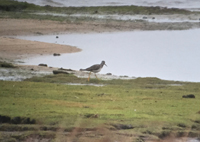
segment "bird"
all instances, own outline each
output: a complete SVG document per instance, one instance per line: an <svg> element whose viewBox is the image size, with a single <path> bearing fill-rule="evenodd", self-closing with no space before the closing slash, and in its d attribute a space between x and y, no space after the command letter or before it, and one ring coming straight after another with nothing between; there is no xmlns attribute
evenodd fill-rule
<svg viewBox="0 0 200 142"><path fill-rule="evenodd" d="M89 72L88 82L90 80L90 76L91 72L95 73L95 75L98 80L97 74L96 76L96 73L100 72L104 65L107 66L105 63L105 61L103 61L99 64L96 64L89 67L85 69L80 69L80 71L89 71L90 73Z"/></svg>

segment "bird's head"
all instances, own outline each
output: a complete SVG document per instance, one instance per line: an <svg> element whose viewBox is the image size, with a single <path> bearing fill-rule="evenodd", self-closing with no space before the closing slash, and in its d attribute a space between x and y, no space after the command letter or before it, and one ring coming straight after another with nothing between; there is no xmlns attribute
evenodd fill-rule
<svg viewBox="0 0 200 142"><path fill-rule="evenodd" d="M102 61L101 63L102 67L103 65L107 66L105 63L105 61Z"/></svg>

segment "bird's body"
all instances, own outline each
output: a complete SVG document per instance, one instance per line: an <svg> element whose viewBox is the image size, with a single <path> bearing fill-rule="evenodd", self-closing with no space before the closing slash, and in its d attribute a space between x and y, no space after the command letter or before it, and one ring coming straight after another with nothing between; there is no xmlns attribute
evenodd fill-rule
<svg viewBox="0 0 200 142"><path fill-rule="evenodd" d="M88 80L89 82L91 72L96 73L100 72L104 65L106 65L104 60L103 62L102 60L101 64L96 64L89 67L85 69L80 69L80 71L90 71L89 78L88 76ZM96 79L97 77L95 73Z"/></svg>
<svg viewBox="0 0 200 142"><path fill-rule="evenodd" d="M85 69L79 69L82 71L88 71L96 73L100 72L100 71L103 67L105 65L105 61L102 61L101 64L97 64L93 65L92 66Z"/></svg>

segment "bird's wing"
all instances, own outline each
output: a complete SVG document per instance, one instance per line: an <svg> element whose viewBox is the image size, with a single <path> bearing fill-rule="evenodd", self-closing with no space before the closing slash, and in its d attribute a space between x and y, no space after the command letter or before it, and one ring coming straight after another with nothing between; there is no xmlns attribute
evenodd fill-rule
<svg viewBox="0 0 200 142"><path fill-rule="evenodd" d="M98 64L94 65L91 65L93 66L86 68L87 71L98 70L100 67L100 65Z"/></svg>

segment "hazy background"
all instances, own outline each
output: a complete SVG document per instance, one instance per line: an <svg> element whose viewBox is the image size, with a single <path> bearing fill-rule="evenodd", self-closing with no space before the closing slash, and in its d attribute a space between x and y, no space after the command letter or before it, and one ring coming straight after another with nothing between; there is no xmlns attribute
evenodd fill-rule
<svg viewBox="0 0 200 142"><path fill-rule="evenodd" d="M73 6L79 7L84 6L108 6L125 5L129 5L148 6L156 6L169 7L180 8L184 8L194 10L200 10L200 0L17 0L20 1L24 1L38 5L43 5L41 6L48 5L61 7L66 6L66 7Z"/></svg>

